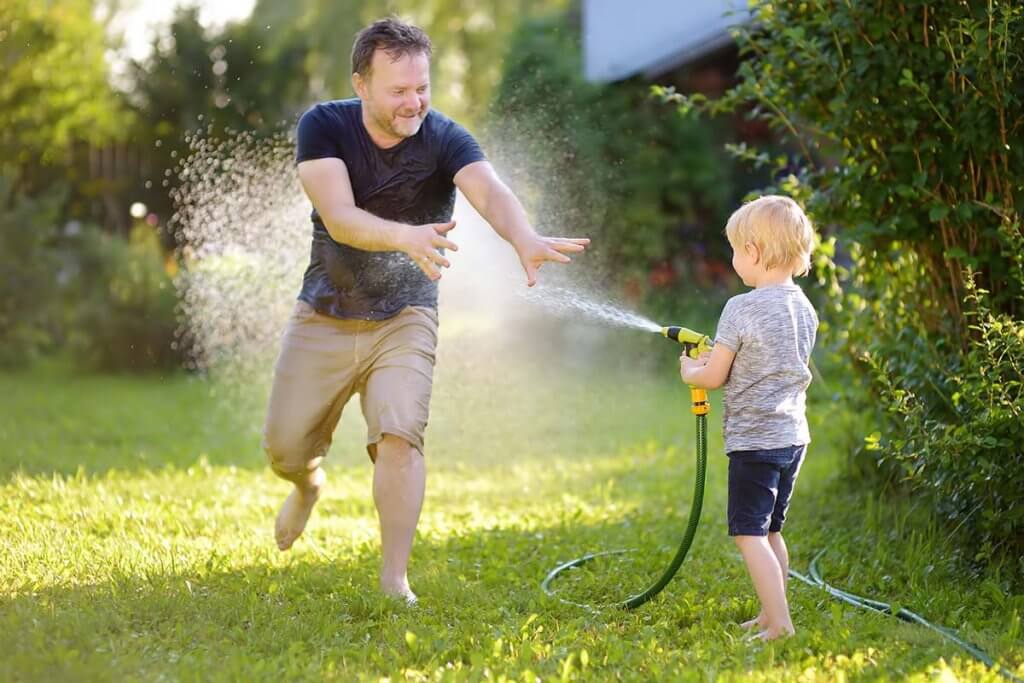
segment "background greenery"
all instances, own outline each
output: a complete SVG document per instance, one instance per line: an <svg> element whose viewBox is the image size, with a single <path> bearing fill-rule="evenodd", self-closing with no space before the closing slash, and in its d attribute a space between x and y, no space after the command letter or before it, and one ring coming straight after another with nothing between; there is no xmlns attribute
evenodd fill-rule
<svg viewBox="0 0 1024 683"><path fill-rule="evenodd" d="M1019 144L1024 128L1024 8L1008 3L887 3L878 7L840 1L793 4L758 3L759 24L739 33L745 59L737 87L721 100L677 97L683 110L743 111L764 120L788 140L800 159L796 172L779 176L779 188L804 200L819 224L839 238L852 262L837 272L830 308L836 334L855 369L863 374L868 396L876 397L878 427L867 439L864 457L874 460L890 477L926 496L952 527L970 529L973 541L966 550L979 562L1004 553L1019 563L1018 576L1024 575L1024 448L1022 369L1024 338L1021 303L1024 292L1024 231L1024 146ZM737 156L770 165L770 156L738 147Z"/></svg>

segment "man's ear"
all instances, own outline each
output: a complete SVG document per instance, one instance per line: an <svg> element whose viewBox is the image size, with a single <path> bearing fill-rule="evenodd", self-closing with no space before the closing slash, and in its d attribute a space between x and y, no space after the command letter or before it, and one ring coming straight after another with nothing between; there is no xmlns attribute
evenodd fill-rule
<svg viewBox="0 0 1024 683"><path fill-rule="evenodd" d="M750 242L744 243L744 249L749 258L750 258L753 265L756 265L760 263L760 251L756 245Z"/></svg>
<svg viewBox="0 0 1024 683"><path fill-rule="evenodd" d="M367 83L367 79L364 79L362 75L357 72L353 72L351 80L354 92L362 99L365 99L365 92Z"/></svg>

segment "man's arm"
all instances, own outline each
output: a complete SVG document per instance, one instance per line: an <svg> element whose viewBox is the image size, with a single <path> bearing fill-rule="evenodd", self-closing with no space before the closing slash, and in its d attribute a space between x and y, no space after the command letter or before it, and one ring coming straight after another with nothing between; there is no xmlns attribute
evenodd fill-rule
<svg viewBox="0 0 1024 683"><path fill-rule="evenodd" d="M450 262L437 251L441 247L457 251L458 247L444 236L454 227L454 222L413 226L382 219L356 206L347 168L342 160L337 158L324 158L300 162L298 166L298 174L303 187L316 209L329 234L335 241L366 251L399 251L407 253L428 277L434 280L440 278L439 267L449 267Z"/></svg>
<svg viewBox="0 0 1024 683"><path fill-rule="evenodd" d="M553 238L540 236L534 231L520 202L508 187L500 180L489 161L478 161L465 165L454 177L455 184L473 206L498 234L515 248L527 276L528 285L532 287L536 283L537 271L543 263L550 261L568 263L571 259L565 254L583 251L590 239Z"/></svg>

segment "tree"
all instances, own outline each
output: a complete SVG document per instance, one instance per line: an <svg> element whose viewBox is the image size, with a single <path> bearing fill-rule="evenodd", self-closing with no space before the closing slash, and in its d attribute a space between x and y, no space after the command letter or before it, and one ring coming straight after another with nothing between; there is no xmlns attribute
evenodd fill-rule
<svg viewBox="0 0 1024 683"><path fill-rule="evenodd" d="M66 164L75 142L81 141L99 145L116 138L124 131L128 118L120 100L108 84L108 68L103 56L106 43L103 28L94 20L92 0L67 0L57 3L28 0L5 0L0 6L0 59L4 75L0 82L0 172L16 177L20 188L29 192L45 184L46 168Z"/></svg>

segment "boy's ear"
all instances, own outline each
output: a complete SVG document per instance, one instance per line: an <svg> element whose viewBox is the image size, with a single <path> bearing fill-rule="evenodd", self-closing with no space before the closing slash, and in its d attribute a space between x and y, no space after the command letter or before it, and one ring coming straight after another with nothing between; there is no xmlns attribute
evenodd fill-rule
<svg viewBox="0 0 1024 683"><path fill-rule="evenodd" d="M744 249L754 265L757 265L760 261L760 252L757 246L754 243L748 242L744 244Z"/></svg>

